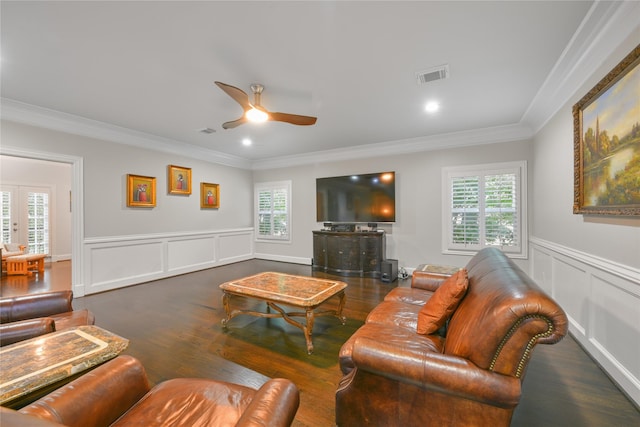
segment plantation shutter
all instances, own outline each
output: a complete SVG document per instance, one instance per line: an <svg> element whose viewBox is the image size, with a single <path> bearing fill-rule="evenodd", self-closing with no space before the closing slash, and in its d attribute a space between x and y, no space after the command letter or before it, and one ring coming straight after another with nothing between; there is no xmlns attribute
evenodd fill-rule
<svg viewBox="0 0 640 427"><path fill-rule="evenodd" d="M452 181L451 191L452 197L451 204L452 238L451 243L458 245L469 246L477 246L480 242L480 212L479 183L480 181L478 176L464 176L453 178Z"/></svg>
<svg viewBox="0 0 640 427"><path fill-rule="evenodd" d="M37 254L49 254L49 195L46 193L29 192L27 196L28 206L28 243L28 253Z"/></svg>
<svg viewBox="0 0 640 427"><path fill-rule="evenodd" d="M12 243L11 240L11 192L7 191L2 191L0 194L0 223L1 243Z"/></svg>
<svg viewBox="0 0 640 427"><path fill-rule="evenodd" d="M516 182L516 176L513 172L504 174L486 176L484 182L485 198L485 245L490 246L498 246L502 248L514 246L519 246L518 236L519 234L518 227L517 202L518 198Z"/></svg>
<svg viewBox="0 0 640 427"><path fill-rule="evenodd" d="M259 217L258 225L259 235L263 236L267 236L272 234L272 209L271 211L272 203L272 192L269 190L263 190L259 192L258 202L259 206L258 219Z"/></svg>
<svg viewBox="0 0 640 427"><path fill-rule="evenodd" d="M257 224L256 229L258 239L288 240L290 236L290 182L284 182L280 183L264 183L256 184L256 202L257 206L256 219Z"/></svg>
<svg viewBox="0 0 640 427"><path fill-rule="evenodd" d="M522 175L526 164L522 163L498 164L483 166L448 168L443 169L443 182L447 183L447 197L443 205L443 217L445 221L446 236L443 236L443 248L444 252L469 251L476 251L484 247L495 246L506 252L522 254L527 250L522 242L526 241L522 220L525 216L524 207L524 191L522 187Z"/></svg>

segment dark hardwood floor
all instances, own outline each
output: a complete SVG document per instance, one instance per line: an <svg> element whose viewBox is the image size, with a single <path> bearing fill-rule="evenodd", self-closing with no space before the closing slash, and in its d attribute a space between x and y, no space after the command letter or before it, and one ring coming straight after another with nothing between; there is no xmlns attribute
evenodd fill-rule
<svg viewBox="0 0 640 427"><path fill-rule="evenodd" d="M344 314L349 318L345 326L333 317L316 318L313 339L315 352L307 356L303 332L279 319L265 319L239 315L230 321L228 330L223 330L220 322L224 314L218 285L226 281L265 271L276 271L293 274L312 275L310 266L256 260L252 260L75 299L74 308L88 308L96 314L96 324L130 340L126 353L139 358L145 366L151 381L155 383L174 377L207 377L257 387L269 377L285 377L295 382L301 391L301 404L293 426L325 427L334 425L335 390L341 375L338 365L338 352L342 343L362 324L367 314L394 286L409 286L409 280L385 284L377 280L356 278L340 278L349 284ZM569 335L557 345L536 345L524 384L523 396L513 418L512 426L640 426L640 412ZM48 266L43 277L1 277L0 296L42 292L70 287L70 262L59 262ZM247 299L234 302L247 306L254 304Z"/></svg>

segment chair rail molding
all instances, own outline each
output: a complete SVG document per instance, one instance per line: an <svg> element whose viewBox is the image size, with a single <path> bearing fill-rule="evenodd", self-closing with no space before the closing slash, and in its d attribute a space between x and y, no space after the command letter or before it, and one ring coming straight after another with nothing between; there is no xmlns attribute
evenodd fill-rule
<svg viewBox="0 0 640 427"><path fill-rule="evenodd" d="M86 262L83 295L95 293L210 268L254 258L253 228L231 229L176 233L159 233L140 235L110 236L86 239L83 243Z"/></svg>

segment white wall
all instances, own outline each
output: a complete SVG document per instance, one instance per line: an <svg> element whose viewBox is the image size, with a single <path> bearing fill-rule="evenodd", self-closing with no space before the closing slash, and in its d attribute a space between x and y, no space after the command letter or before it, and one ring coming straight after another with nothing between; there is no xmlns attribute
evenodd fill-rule
<svg viewBox="0 0 640 427"><path fill-rule="evenodd" d="M18 185L48 188L51 192L50 207L50 219L51 223L50 238L50 255L52 261L71 259L71 213L70 208L71 174L70 166L64 163L35 160L6 156L0 156L0 184L14 186Z"/></svg>
<svg viewBox="0 0 640 427"><path fill-rule="evenodd" d="M74 280L73 288L77 296L223 264L253 257L252 222L253 193L251 171L129 146L7 121L3 121L1 129L2 145L0 149L4 154L18 152L24 157L47 158L49 154L81 159L82 200L82 211L83 223L74 239L80 239L79 248L73 255ZM126 179L127 173L157 177L157 205L154 209L126 207ZM188 196L169 195L167 189L167 167L171 164L192 168L192 194ZM201 181L220 184L220 209L200 209L199 186Z"/></svg>
<svg viewBox="0 0 640 427"><path fill-rule="evenodd" d="M441 202L441 168L446 166L479 164L531 159L530 143L526 141L511 142L446 150L428 151L418 153L344 161L275 169L254 171L254 182L292 180L292 244L256 242L256 256L272 259L309 263L313 253L312 240L312 230L322 229L322 224L316 222L315 180L319 177L336 176L360 173L396 171L396 223L382 226L387 233L386 258L399 259L399 265L411 270L422 263L435 263L464 266L471 257L456 255L443 255L441 249L442 207ZM522 268L527 269L527 260L516 260Z"/></svg>
<svg viewBox="0 0 640 427"><path fill-rule="evenodd" d="M640 405L640 218L576 215L572 214L573 198L573 129L572 106L594 86L624 57L639 43L640 35L637 30L627 41L615 48L577 93L547 123L534 138L532 171L531 276L563 306L569 317L571 333L604 368L636 403Z"/></svg>

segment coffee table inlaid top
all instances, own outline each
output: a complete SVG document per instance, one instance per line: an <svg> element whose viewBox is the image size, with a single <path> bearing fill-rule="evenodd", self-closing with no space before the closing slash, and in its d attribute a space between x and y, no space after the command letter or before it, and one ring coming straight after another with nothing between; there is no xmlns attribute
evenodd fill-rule
<svg viewBox="0 0 640 427"><path fill-rule="evenodd" d="M93 325L87 325L62 330L2 347L0 354L0 405L7 402L82 372L115 357L127 348L129 341L110 332Z"/></svg>
<svg viewBox="0 0 640 427"><path fill-rule="evenodd" d="M265 272L259 274L221 284L220 287L223 291L234 294L255 297L301 307L315 307L348 287L346 283L339 281L315 278L313 277L292 275L274 272Z"/></svg>

